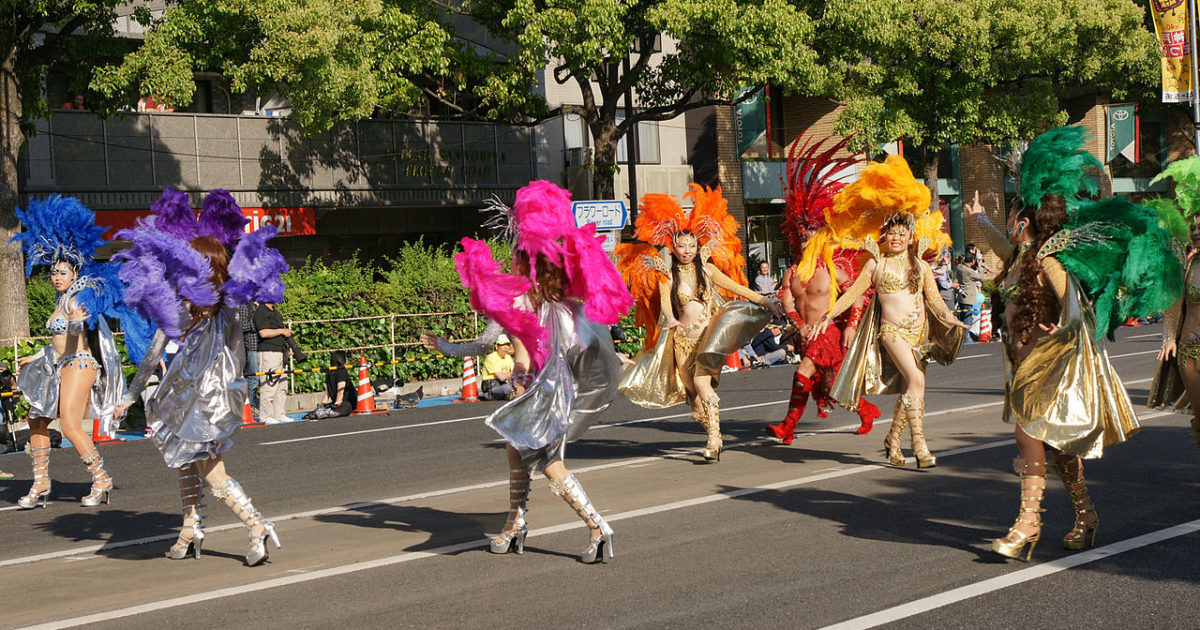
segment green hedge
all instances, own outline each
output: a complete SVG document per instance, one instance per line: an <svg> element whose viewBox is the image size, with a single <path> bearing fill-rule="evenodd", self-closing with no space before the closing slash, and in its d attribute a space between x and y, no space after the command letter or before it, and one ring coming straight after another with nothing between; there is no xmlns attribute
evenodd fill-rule
<svg viewBox="0 0 1200 630"><path fill-rule="evenodd" d="M428 245L420 240L402 246L394 255L376 264L355 258L342 261L312 259L284 274L285 300L278 307L283 318L291 323L298 345L310 354L305 362L294 365L301 369L329 367L329 353L336 348L365 348L347 352L354 364L362 355L372 362L390 361L394 325L395 358L402 361L393 369L396 376L407 381L461 377L462 364L458 358L419 359L430 352L419 344L419 333L427 331L455 340L474 339L487 321L469 306L468 295L454 266L453 253L448 247ZM35 278L26 285L34 334L54 310L54 290L47 280ZM309 372L294 375L294 392L313 392L322 390L324 375ZM640 346L643 329L633 327L632 314L621 321L632 341L618 345L619 350L632 356ZM493 253L507 268L511 252L506 244L490 243ZM20 355L33 353L45 342L21 342ZM392 368L374 368L373 377L393 374ZM12 360L12 345L0 350L0 358ZM390 314L447 313L440 315L386 317ZM125 356L123 344L118 336L118 345ZM311 321L350 319L354 321Z"/></svg>

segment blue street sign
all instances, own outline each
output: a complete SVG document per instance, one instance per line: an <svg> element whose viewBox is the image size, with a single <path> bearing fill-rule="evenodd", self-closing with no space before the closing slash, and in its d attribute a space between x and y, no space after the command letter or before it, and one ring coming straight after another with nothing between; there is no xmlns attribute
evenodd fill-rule
<svg viewBox="0 0 1200 630"><path fill-rule="evenodd" d="M594 222L597 230L622 230L628 222L628 212L624 201L618 200L604 200L600 201L576 201L571 204L578 228Z"/></svg>

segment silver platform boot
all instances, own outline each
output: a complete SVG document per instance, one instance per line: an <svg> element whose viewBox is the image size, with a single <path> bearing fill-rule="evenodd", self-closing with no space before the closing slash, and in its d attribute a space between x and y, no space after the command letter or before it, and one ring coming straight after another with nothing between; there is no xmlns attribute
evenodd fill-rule
<svg viewBox="0 0 1200 630"><path fill-rule="evenodd" d="M246 565L252 567L263 563L270 557L265 542L268 536L277 549L281 548L273 523L262 517L252 504L250 499L235 479L230 478L226 481L212 488L213 496L222 500L250 531L250 548L245 558ZM253 533L255 529L261 527L262 531L257 535Z"/></svg>

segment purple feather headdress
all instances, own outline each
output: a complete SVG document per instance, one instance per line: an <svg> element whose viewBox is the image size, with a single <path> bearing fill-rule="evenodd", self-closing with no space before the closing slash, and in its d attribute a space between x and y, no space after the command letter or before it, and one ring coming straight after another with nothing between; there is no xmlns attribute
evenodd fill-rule
<svg viewBox="0 0 1200 630"><path fill-rule="evenodd" d="M245 227L249 222L231 194L226 190L218 189L210 192L204 199L196 228L196 235L213 237L229 250L233 251L241 238L245 235Z"/></svg>
<svg viewBox="0 0 1200 630"><path fill-rule="evenodd" d="M131 242L131 247L118 253L113 259L124 261L119 277L125 285L125 300L128 305L152 321L173 339L180 339L188 318L186 302L203 307L221 303L234 308L251 300L278 302L282 300L283 286L280 274L287 271L287 265L277 250L266 246L266 242L277 234L274 226L266 226L253 234L245 235L243 231L247 221L227 190L214 191L207 196L199 219L187 204L187 195L168 188L161 199L152 206L153 216L138 221L135 228L123 230L116 236ZM233 251L229 266L230 279L220 287L214 286L211 279L212 268L207 257L191 247L190 242L201 235L214 238Z"/></svg>

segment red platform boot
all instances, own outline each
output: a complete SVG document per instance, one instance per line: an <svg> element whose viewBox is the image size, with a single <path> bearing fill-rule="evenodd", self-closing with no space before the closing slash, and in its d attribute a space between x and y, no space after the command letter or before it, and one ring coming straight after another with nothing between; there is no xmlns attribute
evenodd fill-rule
<svg viewBox="0 0 1200 630"><path fill-rule="evenodd" d="M783 444L790 445L794 438L795 428L804 412L813 384L812 380L796 372L794 377L791 397L787 414L784 420L780 423L767 425L764 430L767 435L781 440Z"/></svg>

